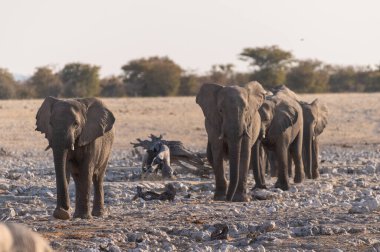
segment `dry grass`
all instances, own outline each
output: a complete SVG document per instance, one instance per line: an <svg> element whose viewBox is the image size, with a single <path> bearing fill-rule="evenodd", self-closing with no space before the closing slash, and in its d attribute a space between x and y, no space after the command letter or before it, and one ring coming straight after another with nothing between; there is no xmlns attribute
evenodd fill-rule
<svg viewBox="0 0 380 252"><path fill-rule="evenodd" d="M204 149L207 137L204 127L204 118L201 110L195 102L195 97L172 97L168 98L135 98L103 99L108 106L113 112L117 120L116 127L117 135L113 149L130 149L132 145L128 144L138 138L146 138L150 133L163 134L166 139L181 140L187 147L195 149ZM368 94L324 94L300 95L305 101L312 101L315 97L328 105L330 114L328 126L321 138L322 144L340 144L373 143L380 142L380 93ZM39 132L34 131L35 127L35 115L43 100L7 100L0 102L0 117L1 147L12 150L28 150L37 148L42 150L46 147L47 143Z"/></svg>

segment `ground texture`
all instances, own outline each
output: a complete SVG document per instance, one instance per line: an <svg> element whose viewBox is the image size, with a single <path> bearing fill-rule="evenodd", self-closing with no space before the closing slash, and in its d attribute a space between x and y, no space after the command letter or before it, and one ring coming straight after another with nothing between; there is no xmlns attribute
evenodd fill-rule
<svg viewBox="0 0 380 252"><path fill-rule="evenodd" d="M321 178L317 180L308 180L301 184L292 184L291 189L285 192L272 187L276 179L268 178L269 189L250 192L253 198L250 203L236 203L214 202L212 196L214 187L212 174L201 177L180 172L174 180L163 180L156 176L149 177L143 180L139 179L141 160L129 143L137 138L145 138L150 134L163 134L165 139L182 141L185 146L195 151L204 152L207 138L203 123L203 116L193 97L185 98L103 99L116 116L116 138L105 182L105 189L107 213L105 217L88 220L75 219L67 221L56 220L51 215L55 207L56 198L54 165L51 151L43 151L48 142L34 128L36 112L42 100L22 101L0 101L0 221L23 223L49 240L52 247L58 251L254 251L380 251L380 94L326 94L301 96L306 102L318 98L329 106L329 124L321 138ZM162 192L166 183L173 183L177 190L175 202L132 200L138 185L147 190ZM212 234L217 228L217 224L228 225L227 239L211 240ZM70 183L71 205L74 209L74 187ZM249 187L253 187L253 178L250 174Z"/></svg>

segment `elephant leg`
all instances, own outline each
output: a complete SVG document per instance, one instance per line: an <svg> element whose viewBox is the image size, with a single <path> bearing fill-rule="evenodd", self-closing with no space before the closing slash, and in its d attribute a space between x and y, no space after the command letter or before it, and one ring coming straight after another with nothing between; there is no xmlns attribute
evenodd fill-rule
<svg viewBox="0 0 380 252"><path fill-rule="evenodd" d="M207 143L207 148L206 152L207 156L207 159L211 166L213 166L213 158L211 146L210 142Z"/></svg>
<svg viewBox="0 0 380 252"><path fill-rule="evenodd" d="M315 137L315 138L312 143L312 178L315 179L319 178L320 174L319 173L318 161L319 155L319 148L318 137Z"/></svg>
<svg viewBox="0 0 380 252"><path fill-rule="evenodd" d="M270 171L271 177L277 177L278 175L278 169L277 158L276 160L274 151L268 151L268 160L270 168Z"/></svg>
<svg viewBox="0 0 380 252"><path fill-rule="evenodd" d="M302 158L302 139L299 134L295 139L291 145L290 144L290 148L291 158L292 158L294 162L295 168L294 182L297 183L302 183L305 178L304 166Z"/></svg>
<svg viewBox="0 0 380 252"><path fill-rule="evenodd" d="M289 157L288 160L288 174L289 178L293 177L294 176L293 172L294 174L293 165L293 158L291 153L290 152L289 150L288 157Z"/></svg>
<svg viewBox="0 0 380 252"><path fill-rule="evenodd" d="M218 143L211 144L212 159L211 163L214 171L215 177L215 183L216 183L214 196L214 200L219 201L224 201L226 198L227 184L227 180L225 174L225 166L223 158L224 155L223 150L223 143L220 141L216 142Z"/></svg>
<svg viewBox="0 0 380 252"><path fill-rule="evenodd" d="M73 172L74 183L75 181L76 193L76 202L75 211L73 217L76 218L88 219L92 217L91 216L89 209L90 201L90 192L92 178L93 174L93 167L92 167L88 165L84 166L82 164L82 166L78 168L75 174L75 176Z"/></svg>
<svg viewBox="0 0 380 252"><path fill-rule="evenodd" d="M104 212L104 193L103 182L104 174L94 174L92 179L94 187L94 200L93 205L92 216L103 216Z"/></svg>
<svg viewBox="0 0 380 252"><path fill-rule="evenodd" d="M283 190L287 190L289 189L288 170L287 165L288 167L288 148L286 144L285 143L281 143L276 145L276 154L277 158L276 158L278 166L277 168L278 170L278 178L276 184L275 182L275 187Z"/></svg>
<svg viewBox="0 0 380 252"><path fill-rule="evenodd" d="M267 188L265 182L265 174L263 174L265 171L265 164L266 160L264 159L263 154L265 155L263 147L261 141L258 139L252 148L251 158L250 163L250 165L252 168L255 181L255 186L251 189L253 190L257 188Z"/></svg>

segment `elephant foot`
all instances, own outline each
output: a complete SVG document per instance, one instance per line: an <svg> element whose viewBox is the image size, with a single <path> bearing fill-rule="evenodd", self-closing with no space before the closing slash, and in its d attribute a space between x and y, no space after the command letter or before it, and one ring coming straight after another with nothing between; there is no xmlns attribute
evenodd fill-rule
<svg viewBox="0 0 380 252"><path fill-rule="evenodd" d="M104 215L104 210L102 209L94 209L92 212L92 216L100 217Z"/></svg>
<svg viewBox="0 0 380 252"><path fill-rule="evenodd" d="M305 176L303 175L296 175L294 178L294 183L302 183L304 180Z"/></svg>
<svg viewBox="0 0 380 252"><path fill-rule="evenodd" d="M289 183L277 181L274 186L275 188L279 188L283 190L284 191L290 190L289 189Z"/></svg>
<svg viewBox="0 0 380 252"><path fill-rule="evenodd" d="M53 213L53 217L57 219L66 220L70 219L70 214L68 210L65 210L61 208L56 208Z"/></svg>
<svg viewBox="0 0 380 252"><path fill-rule="evenodd" d="M318 170L315 170L314 172L313 170L312 179L318 179L320 176L320 174Z"/></svg>
<svg viewBox="0 0 380 252"><path fill-rule="evenodd" d="M264 183L264 185L255 184L255 186L251 189L252 191L258 189L267 189L267 187Z"/></svg>
<svg viewBox="0 0 380 252"><path fill-rule="evenodd" d="M306 172L305 174L307 178L307 179L311 179L312 177L311 173L310 172Z"/></svg>
<svg viewBox="0 0 380 252"><path fill-rule="evenodd" d="M224 201L226 200L226 196L224 192L215 192L214 195L214 201Z"/></svg>
<svg viewBox="0 0 380 252"><path fill-rule="evenodd" d="M241 193L235 193L232 199L232 202L248 202L250 201L250 197L247 194L243 193L245 194Z"/></svg>
<svg viewBox="0 0 380 252"><path fill-rule="evenodd" d="M81 213L75 212L73 216L73 218L89 219L92 219L92 217L90 213Z"/></svg>

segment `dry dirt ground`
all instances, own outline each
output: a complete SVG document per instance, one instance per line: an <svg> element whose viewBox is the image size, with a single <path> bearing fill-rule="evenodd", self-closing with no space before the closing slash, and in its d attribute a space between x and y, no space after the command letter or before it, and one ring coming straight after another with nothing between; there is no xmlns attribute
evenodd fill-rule
<svg viewBox="0 0 380 252"><path fill-rule="evenodd" d="M49 240L53 248L59 251L259 251L380 251L380 94L336 94L300 95L306 102L318 98L329 107L329 123L321 138L321 179L314 181L309 180L302 184L293 185L287 193L273 188L274 178L268 178L270 189L253 192L253 196L264 200L255 199L248 203L224 203L212 201L213 175L199 177L189 174L179 174L175 180L167 181L155 177L143 180L137 179L141 163L139 157L133 154L130 142L138 138L145 138L150 134L162 134L166 140L180 140L191 150L205 152L206 138L203 114L195 102L195 97L161 98L135 98L103 99L116 117L116 137L105 183L107 214L104 218L95 218L91 220L78 220L60 221L51 217L55 204L55 176L51 150L44 152L47 142L40 133L35 131L35 115L43 100L0 101L0 220L25 224ZM159 192L171 181L179 191L174 202L147 201L141 200L132 201L137 185ZM210 235L215 229L214 224L228 224L228 240L211 240ZM70 191L72 202L70 206L74 207L74 189L71 182ZM253 178L250 174L249 187L253 187Z"/></svg>

